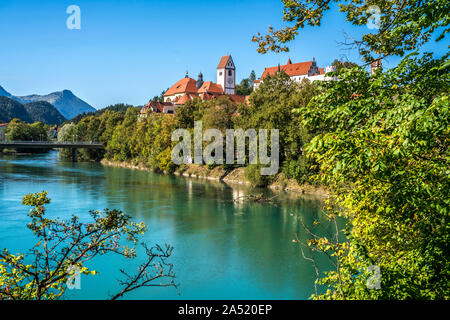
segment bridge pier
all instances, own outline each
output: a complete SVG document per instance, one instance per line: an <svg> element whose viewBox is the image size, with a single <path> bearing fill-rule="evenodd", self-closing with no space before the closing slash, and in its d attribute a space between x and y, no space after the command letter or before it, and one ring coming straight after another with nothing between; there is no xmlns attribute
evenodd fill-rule
<svg viewBox="0 0 450 320"><path fill-rule="evenodd" d="M77 162L78 155L78 151L77 148L72 148L72 162Z"/></svg>

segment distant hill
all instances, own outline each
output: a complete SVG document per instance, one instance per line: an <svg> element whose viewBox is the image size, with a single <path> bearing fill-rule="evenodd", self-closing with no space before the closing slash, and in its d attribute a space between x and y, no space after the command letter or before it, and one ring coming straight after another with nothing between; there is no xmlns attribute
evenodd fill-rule
<svg viewBox="0 0 450 320"><path fill-rule="evenodd" d="M38 101L25 104L24 105L25 108L34 123L38 121L42 122L46 124L52 124L59 125L63 123L66 119L53 105L45 101Z"/></svg>
<svg viewBox="0 0 450 320"><path fill-rule="evenodd" d="M8 98L4 96L0 96L0 122L8 122L15 118L19 118L20 120L25 121L30 123L32 122L31 118L26 109L22 104L12 99Z"/></svg>
<svg viewBox="0 0 450 320"><path fill-rule="evenodd" d="M91 106L87 103L73 94L70 90L65 90L51 93L47 95L35 95L19 96L15 96L6 91L3 87L0 86L0 96L4 96L15 100L23 104L39 101L45 101L51 104L67 119L71 119L82 113L94 112L97 110Z"/></svg>
<svg viewBox="0 0 450 320"><path fill-rule="evenodd" d="M77 123L83 119L84 117L91 116L98 116L102 115L104 112L108 111L121 112L124 116L128 108L136 108L141 109L141 107L134 107L136 106L121 103L117 104L106 107L102 109L96 110L95 112L91 112L80 114L76 117L70 119L70 122Z"/></svg>
<svg viewBox="0 0 450 320"><path fill-rule="evenodd" d="M94 112L97 110L91 106L84 101L77 97L69 90L62 90L64 91L54 92L47 95L35 95L23 96L17 97L26 102L45 101L51 104L67 119L71 119L79 114L89 112Z"/></svg>
<svg viewBox="0 0 450 320"><path fill-rule="evenodd" d="M59 125L66 120L56 108L47 102L43 101L28 103L24 105L19 102L12 99L4 96L0 96L0 122L8 122L15 118L17 118L23 121L30 123L40 121L46 124L54 124Z"/></svg>

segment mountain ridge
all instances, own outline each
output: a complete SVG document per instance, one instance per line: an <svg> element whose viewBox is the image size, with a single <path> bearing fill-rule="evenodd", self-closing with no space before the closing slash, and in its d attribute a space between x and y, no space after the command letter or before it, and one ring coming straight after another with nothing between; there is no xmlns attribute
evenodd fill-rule
<svg viewBox="0 0 450 320"><path fill-rule="evenodd" d="M12 119L17 118L23 121L31 123L32 121L30 116L24 106L19 102L5 96L0 96L0 122L10 122Z"/></svg>
<svg viewBox="0 0 450 320"><path fill-rule="evenodd" d="M44 101L49 103L55 107L59 111L63 117L67 119L71 119L82 113L94 112L97 110L87 103L81 99L76 96L71 90L65 89L61 91L52 92L46 95L42 95L34 94L23 96L15 96L10 93L0 86L0 95L14 100L20 103L25 104L40 101Z"/></svg>
<svg viewBox="0 0 450 320"><path fill-rule="evenodd" d="M0 122L10 122L12 119L17 118L25 122L31 123L40 121L46 124L55 125L61 125L66 119L54 106L47 102L43 101L37 101L24 104L5 96L0 96Z"/></svg>

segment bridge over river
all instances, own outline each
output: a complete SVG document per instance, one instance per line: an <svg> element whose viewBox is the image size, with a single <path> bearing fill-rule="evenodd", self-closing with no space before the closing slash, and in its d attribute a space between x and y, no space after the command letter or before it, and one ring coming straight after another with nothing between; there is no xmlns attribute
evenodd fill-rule
<svg viewBox="0 0 450 320"><path fill-rule="evenodd" d="M68 149L72 149L72 161L77 163L77 150L81 148L92 149L104 149L103 143L95 142L71 142L49 141L0 141L0 149L4 148L13 149Z"/></svg>

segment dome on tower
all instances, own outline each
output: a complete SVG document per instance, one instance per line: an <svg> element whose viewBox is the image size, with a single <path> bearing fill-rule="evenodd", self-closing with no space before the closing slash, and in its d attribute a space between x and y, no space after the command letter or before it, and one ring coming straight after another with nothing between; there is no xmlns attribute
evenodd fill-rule
<svg viewBox="0 0 450 320"><path fill-rule="evenodd" d="M203 74L200 72L198 76L198 78L196 82L196 86L198 90L203 84L204 83L203 78Z"/></svg>

